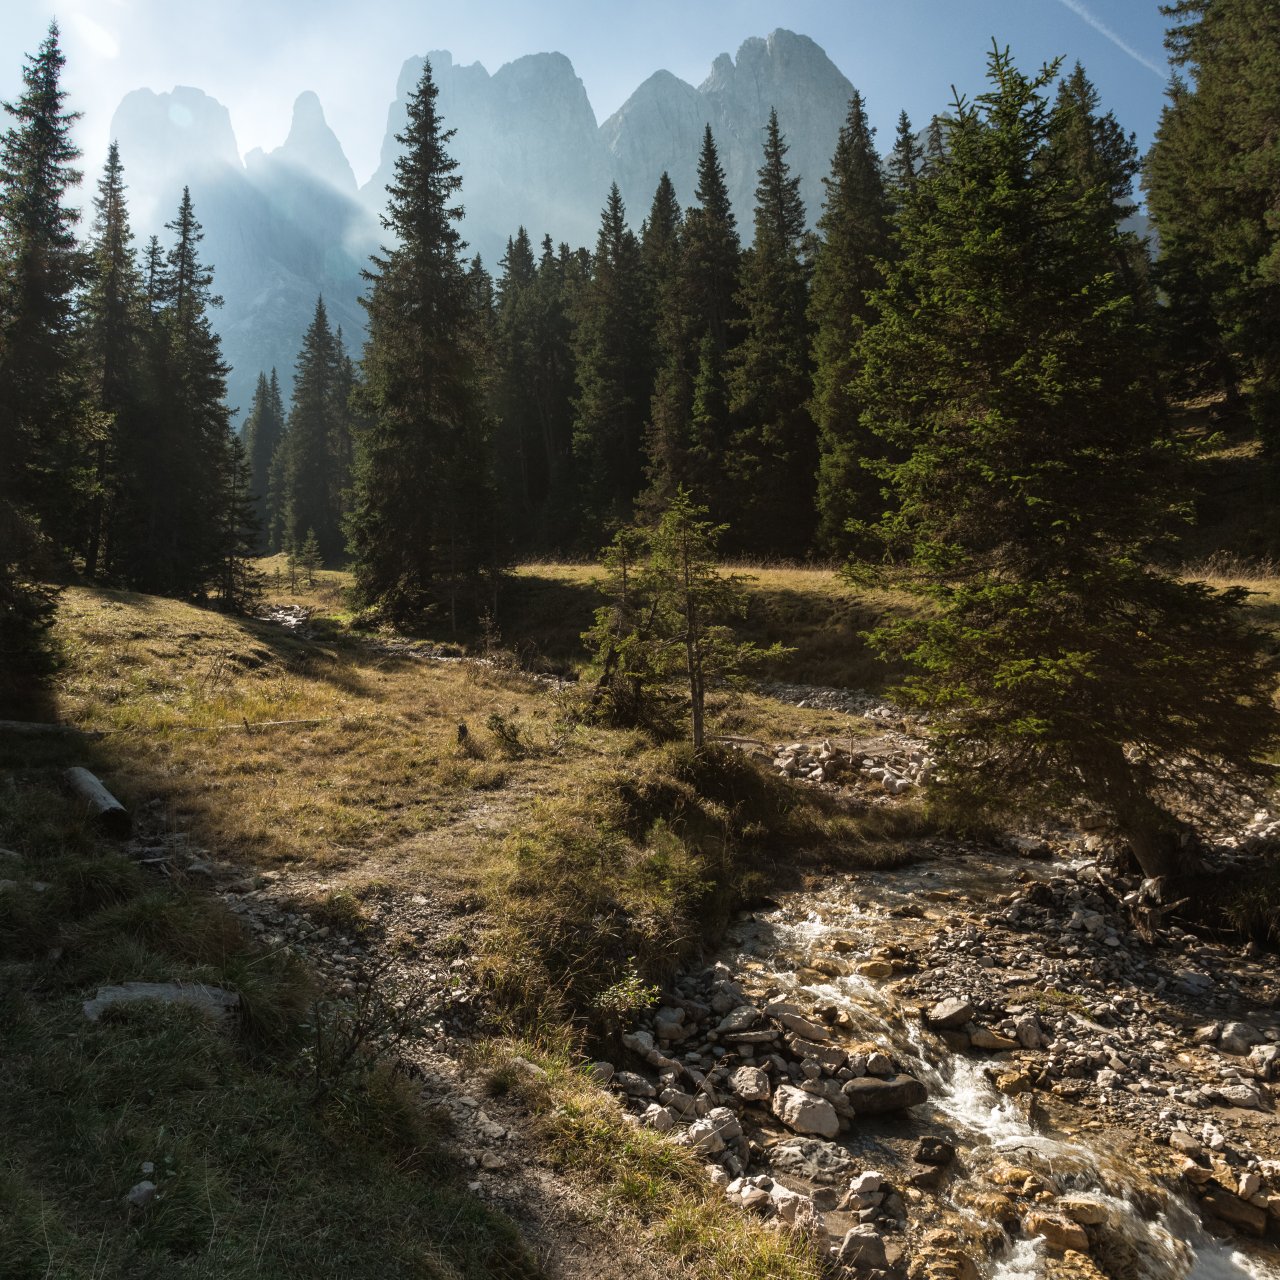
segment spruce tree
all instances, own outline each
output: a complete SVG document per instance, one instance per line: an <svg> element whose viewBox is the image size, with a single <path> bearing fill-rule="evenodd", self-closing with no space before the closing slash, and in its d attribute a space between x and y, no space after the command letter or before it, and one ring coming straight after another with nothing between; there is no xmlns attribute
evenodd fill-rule
<svg viewBox="0 0 1280 1280"><path fill-rule="evenodd" d="M122 460L139 458L146 430L143 369L146 308L142 279L134 253L118 145L112 142L94 203L95 215L89 246L88 282L80 308L81 339L88 404L94 428L92 445L90 491L82 543L85 572L92 577L102 568L109 572L113 558L112 529L122 507Z"/></svg>
<svg viewBox="0 0 1280 1280"><path fill-rule="evenodd" d="M224 470L219 488L219 552L215 582L220 606L229 612L246 613L259 601L262 592L263 576L253 563L261 538L254 496L250 487L251 471L243 442L239 436L230 434L224 460Z"/></svg>
<svg viewBox="0 0 1280 1280"><path fill-rule="evenodd" d="M1176 65L1187 74L1175 77L1146 165L1145 178L1149 209L1159 235L1158 281L1166 295L1176 358L1192 368L1194 385L1225 388L1230 398L1246 397L1255 422L1273 448L1280 448L1280 273L1280 158L1277 154L1276 122L1280 115L1280 11L1271 0L1179 0L1161 9L1174 22L1166 41Z"/></svg>
<svg viewBox="0 0 1280 1280"><path fill-rule="evenodd" d="M345 354L330 326L322 297L318 299L296 363L291 409L282 445L281 478L283 489L283 539L288 545L299 546L309 532L316 539L322 560L332 562L343 550L341 495L348 485L346 437L350 434L347 401L349 386L344 376Z"/></svg>
<svg viewBox="0 0 1280 1280"><path fill-rule="evenodd" d="M642 234L641 247L650 296L653 302L654 380L646 437L649 489L646 501L663 508L671 502L678 486L687 480L687 452L697 351L690 340L693 321L683 269L683 218L670 177L662 173Z"/></svg>
<svg viewBox="0 0 1280 1280"><path fill-rule="evenodd" d="M910 190L914 185L920 170L923 154L907 112L903 110L899 115L893 148L886 163L888 185L896 200Z"/></svg>
<svg viewBox="0 0 1280 1280"><path fill-rule="evenodd" d="M117 572L133 587L157 593L200 598L221 581L226 531L224 496L230 471L228 455L232 447L230 412L225 402L227 367L209 313L222 302L212 291L213 273L200 259L199 246L204 236L186 187L176 215L165 227L175 236L171 248L163 255L153 238L144 266L149 317L145 338L147 385L144 428L121 450L122 512L114 561Z"/></svg>
<svg viewBox="0 0 1280 1280"><path fill-rule="evenodd" d="M493 366L490 384L490 402L494 425L495 476L500 507L505 514L509 533L517 547L530 547L546 485L537 406L529 391L534 377L535 331L533 293L538 271L528 233L522 225L514 238L509 238L500 266L492 344Z"/></svg>
<svg viewBox="0 0 1280 1280"><path fill-rule="evenodd" d="M686 362L692 377L690 409L680 479L700 501L707 503L715 519L725 516L724 467L731 436L727 374L730 350L736 342L742 260L742 249L726 181L710 125L705 128L698 168L697 205L688 210L684 220L681 262L681 298L687 311Z"/></svg>
<svg viewBox="0 0 1280 1280"><path fill-rule="evenodd" d="M644 478L643 438L652 387L651 316L639 242L626 223L625 207L615 182L604 206L590 279L578 302L576 342L578 395L575 406L574 453L578 464L584 529L594 542L609 527L628 521Z"/></svg>
<svg viewBox="0 0 1280 1280"><path fill-rule="evenodd" d="M722 358L735 340L734 326L739 314L737 296L740 283L741 245L724 172L710 126L706 125L698 166L698 180L695 193L698 204L687 212L684 230L684 269L691 311L698 329L696 340L700 343L703 331L710 333Z"/></svg>
<svg viewBox="0 0 1280 1280"><path fill-rule="evenodd" d="M537 493L536 545L546 550L563 550L579 543L576 521L577 480L572 438L573 402L576 392L573 317L577 310L575 298L586 275L586 265L563 245L557 253L549 236L545 236L530 299L531 369L529 397L535 413L541 460L540 475L545 476L545 489Z"/></svg>
<svg viewBox="0 0 1280 1280"><path fill-rule="evenodd" d="M864 326L875 318L869 296L880 285L880 262L887 254L889 205L881 166L860 94L855 91L838 140L830 176L824 179L827 195L817 226L819 236L808 315L813 327L814 394L812 412L819 434L819 465L817 482L818 548L829 554L844 554L851 548L850 522L875 517L879 485L861 464L876 442L859 426L860 407L850 387L858 372L854 352Z"/></svg>
<svg viewBox="0 0 1280 1280"><path fill-rule="evenodd" d="M394 239L364 274L370 286L364 300L369 322L363 361L361 398L365 420L360 428L348 536L359 600L399 623L419 622L440 610L455 628L462 617L479 609L482 584L494 568L494 511L489 434L477 360L473 295L461 257L462 244L456 225L463 211L453 203L462 182L446 149L453 132L444 129L437 107L438 92L428 62L408 104L408 118L382 224Z"/></svg>
<svg viewBox="0 0 1280 1280"><path fill-rule="evenodd" d="M257 551L279 550L279 543L271 536L272 514L271 471L273 458L285 431L285 426L276 370L272 369L269 380L265 372L260 372L255 389L251 410L243 428L242 439L248 471L247 484L258 529Z"/></svg>
<svg viewBox="0 0 1280 1280"><path fill-rule="evenodd" d="M79 214L66 198L82 176L73 166L79 155L70 133L78 114L64 109L66 94L60 83L64 62L57 25L52 23L37 53L23 67L23 91L17 100L3 105L12 122L0 138L0 459L0 502L13 509L15 525L42 529L60 548L69 548L76 536L83 501L85 452L82 436L80 370L75 331L75 296L83 277L84 261L74 236Z"/></svg>
<svg viewBox="0 0 1280 1280"><path fill-rule="evenodd" d="M817 460L816 431L808 408L811 392L810 334L807 318L808 265L805 259L805 209L799 193L799 176L791 176L776 112L771 112L756 192L754 243L746 256L738 302L742 312L742 342L734 351L729 380L733 435L724 464L731 536L740 551L803 556L813 536Z"/></svg>
<svg viewBox="0 0 1280 1280"><path fill-rule="evenodd" d="M881 633L884 645L915 668L906 691L932 712L942 791L973 806L1034 812L1087 800L1104 810L1148 876L1176 872L1183 828L1173 809L1182 794L1210 803L1224 777L1246 777L1276 735L1276 715L1256 639L1241 618L1241 595L1181 581L1153 566L1175 506L1169 465L1175 456L1160 400L1147 378L1153 350L1143 308L1113 265L1122 243L1105 189L1082 187L1045 158L1052 144L1051 69L1029 79L998 49L990 58L991 88L973 103L958 102L947 127L947 148L905 203L898 231L900 251L876 300L878 319L862 342L864 422L903 454L881 468L899 504L881 528L929 588L935 610Z"/></svg>

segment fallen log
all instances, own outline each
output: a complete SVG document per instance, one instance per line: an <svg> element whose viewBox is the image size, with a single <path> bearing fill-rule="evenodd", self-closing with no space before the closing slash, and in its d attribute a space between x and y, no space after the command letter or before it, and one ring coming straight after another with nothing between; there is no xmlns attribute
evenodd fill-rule
<svg viewBox="0 0 1280 1280"><path fill-rule="evenodd" d="M82 802L93 822L104 834L117 839L125 839L131 834L132 822L130 814L93 773L82 767L72 767L65 771L64 778L73 795Z"/></svg>
<svg viewBox="0 0 1280 1280"><path fill-rule="evenodd" d="M0 720L0 734L10 734L22 737L45 737L65 734L94 739L104 736L101 732L82 729L74 725L57 723Z"/></svg>

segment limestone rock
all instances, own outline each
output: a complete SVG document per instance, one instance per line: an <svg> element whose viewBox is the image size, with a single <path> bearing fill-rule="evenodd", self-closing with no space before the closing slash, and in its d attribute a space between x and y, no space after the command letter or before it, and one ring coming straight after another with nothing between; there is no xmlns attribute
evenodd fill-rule
<svg viewBox="0 0 1280 1280"><path fill-rule="evenodd" d="M864 1115L882 1114L909 1108L925 1102L928 1096L926 1087L918 1080L906 1074L899 1074L887 1079L882 1079L868 1076L847 1081L841 1087L855 1114Z"/></svg>
<svg viewBox="0 0 1280 1280"><path fill-rule="evenodd" d="M1050 1248L1060 1252L1070 1249L1087 1253L1089 1246L1088 1235L1081 1225L1062 1215L1040 1211L1032 1211L1023 1219L1023 1229L1026 1235L1042 1237Z"/></svg>
<svg viewBox="0 0 1280 1280"><path fill-rule="evenodd" d="M940 1030L953 1030L962 1028L973 1019L976 1011L971 1003L960 998L952 997L938 1002L926 1013L926 1021L932 1028Z"/></svg>
<svg viewBox="0 0 1280 1280"><path fill-rule="evenodd" d="M851 1158L845 1149L833 1143L813 1138L794 1138L781 1142L769 1149L769 1159L772 1169L824 1185L832 1185L839 1181L852 1166Z"/></svg>
<svg viewBox="0 0 1280 1280"><path fill-rule="evenodd" d="M863 1268L884 1268L887 1264L887 1260L884 1240L872 1226L864 1224L851 1229L845 1236L839 1248L838 1259L843 1265Z"/></svg>
<svg viewBox="0 0 1280 1280"><path fill-rule="evenodd" d="M120 985L100 988L94 998L83 1003L83 1013L90 1021L98 1021L107 1010L116 1006L143 1001L158 1001L162 1003L191 1005L210 1018L222 1018L238 1010L240 1003L239 994L196 982L172 982L166 983L128 982Z"/></svg>
<svg viewBox="0 0 1280 1280"><path fill-rule="evenodd" d="M839 1131L839 1120L834 1107L829 1101L791 1086L783 1086L774 1095L772 1101L772 1113L792 1131L802 1134L813 1134L826 1138L834 1138Z"/></svg>
<svg viewBox="0 0 1280 1280"><path fill-rule="evenodd" d="M734 1071L729 1080L729 1086L734 1094L746 1102L768 1101L771 1092L768 1075L757 1067L743 1066Z"/></svg>

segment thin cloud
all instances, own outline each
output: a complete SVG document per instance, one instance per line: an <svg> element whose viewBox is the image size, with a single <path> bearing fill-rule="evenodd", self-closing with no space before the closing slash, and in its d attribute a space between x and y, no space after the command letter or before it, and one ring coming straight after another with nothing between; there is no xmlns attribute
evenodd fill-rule
<svg viewBox="0 0 1280 1280"><path fill-rule="evenodd" d="M1097 17L1079 0L1059 0L1062 4L1135 61L1151 71L1163 80L1168 76L1168 68L1158 64L1135 48Z"/></svg>

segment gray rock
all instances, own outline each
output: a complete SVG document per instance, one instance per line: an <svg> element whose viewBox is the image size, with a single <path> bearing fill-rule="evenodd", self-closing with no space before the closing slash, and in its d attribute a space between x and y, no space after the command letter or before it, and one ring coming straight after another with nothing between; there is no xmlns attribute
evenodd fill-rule
<svg viewBox="0 0 1280 1280"><path fill-rule="evenodd" d="M1035 1012L1029 1011L1019 1016L1015 1021L1015 1034L1019 1044L1023 1048L1029 1050L1037 1050L1043 1046L1043 1034L1039 1019Z"/></svg>
<svg viewBox="0 0 1280 1280"><path fill-rule="evenodd" d="M707 1155L716 1155L725 1150L726 1142L716 1127L708 1117L695 1120L678 1140L680 1144L689 1148L696 1154Z"/></svg>
<svg viewBox="0 0 1280 1280"><path fill-rule="evenodd" d="M1222 1052L1239 1056L1247 1055L1252 1048L1265 1042L1265 1038L1255 1027L1243 1022L1229 1022L1223 1028L1218 1041L1218 1046Z"/></svg>
<svg viewBox="0 0 1280 1280"><path fill-rule="evenodd" d="M767 1101L771 1093L769 1078L765 1072L756 1067L744 1066L735 1070L729 1079L729 1086L733 1093L744 1101L749 1102Z"/></svg>
<svg viewBox="0 0 1280 1280"><path fill-rule="evenodd" d="M926 1015L926 1021L931 1027L941 1030L950 1030L962 1028L973 1019L976 1011L971 1003L960 998L952 997L938 1002Z"/></svg>
<svg viewBox="0 0 1280 1280"><path fill-rule="evenodd" d="M863 1115L882 1114L905 1109L921 1104L927 1100L928 1094L925 1085L911 1075L899 1074L888 1079L882 1079L870 1076L847 1081L841 1089L856 1114Z"/></svg>
<svg viewBox="0 0 1280 1280"><path fill-rule="evenodd" d="M99 988L96 997L83 1003L83 1013L90 1021L98 1021L106 1010L116 1006L144 1001L156 1001L166 1004L184 1004L196 1008L207 1016L215 1019L224 1017L238 1010L241 998L236 993L194 982L151 983L147 982L129 982L120 985Z"/></svg>
<svg viewBox="0 0 1280 1280"><path fill-rule="evenodd" d="M615 1071L614 1065L606 1061L597 1061L589 1066L587 1070L588 1076L598 1084L605 1085L613 1078Z"/></svg>
<svg viewBox="0 0 1280 1280"><path fill-rule="evenodd" d="M635 1073L627 1071L616 1072L611 1082L632 1097L654 1097L656 1093L655 1087L643 1077Z"/></svg>
<svg viewBox="0 0 1280 1280"><path fill-rule="evenodd" d="M785 1002L775 1002L765 1007L765 1014L774 1019L788 1030L804 1039L811 1041L825 1041L831 1039L831 1033L829 1029L805 1016L796 1005Z"/></svg>
<svg viewBox="0 0 1280 1280"><path fill-rule="evenodd" d="M774 1094L771 1105L772 1112L779 1120L794 1132L802 1134L813 1134L826 1138L834 1138L839 1131L839 1119L833 1105L825 1099L788 1085L782 1087Z"/></svg>
<svg viewBox="0 0 1280 1280"><path fill-rule="evenodd" d="M717 1034L724 1036L737 1032L746 1032L760 1020L760 1010L753 1005L745 1004L736 1007L721 1020L716 1029Z"/></svg>
<svg viewBox="0 0 1280 1280"><path fill-rule="evenodd" d="M851 1229L844 1238L839 1248L838 1259L843 1265L861 1268L883 1268L887 1266L887 1259L884 1241L873 1226L864 1224Z"/></svg>
<svg viewBox="0 0 1280 1280"><path fill-rule="evenodd" d="M768 1153L770 1165L775 1171L790 1174L820 1184L831 1185L839 1182L852 1166L852 1160L845 1149L833 1143L813 1138L792 1138L784 1141L770 1148Z"/></svg>
<svg viewBox="0 0 1280 1280"><path fill-rule="evenodd" d="M885 1053L876 1051L868 1055L866 1062L866 1070L869 1075L887 1079L894 1075L895 1069L892 1061Z"/></svg>
<svg viewBox="0 0 1280 1280"><path fill-rule="evenodd" d="M143 1180L133 1186L125 1196L126 1203L131 1207L137 1209L145 1208L153 1202L157 1194L157 1186L153 1181Z"/></svg>

